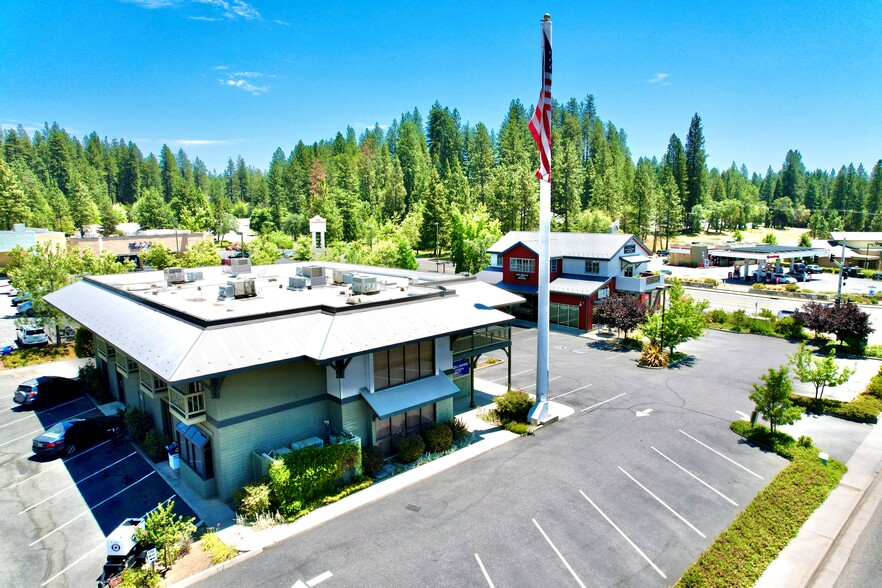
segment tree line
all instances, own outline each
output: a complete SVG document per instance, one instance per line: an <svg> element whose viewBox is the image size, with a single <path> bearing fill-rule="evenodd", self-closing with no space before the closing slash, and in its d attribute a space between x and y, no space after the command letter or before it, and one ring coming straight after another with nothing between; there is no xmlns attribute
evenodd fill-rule
<svg viewBox="0 0 882 588"><path fill-rule="evenodd" d="M457 110L434 103L425 119L417 108L398 117L385 129L377 125L357 135L351 126L331 139L306 144L300 140L288 154L278 147L265 170L248 164L240 156L219 172L209 171L203 161L163 145L158 155L145 155L132 140L101 138L96 131L79 139L53 123L29 135L21 126L3 131L0 155L0 230L19 222L72 234L86 225L100 224L105 235L114 232L117 224L131 220L146 228L177 228L223 233L235 227L235 218L249 217L256 232L304 235L314 214L327 218L327 240L334 252L357 258L378 245L391 250L440 248L451 252L458 270L482 265L485 248L506 231L538 228L538 192L534 175L539 159L528 128L530 109L513 99L497 130L463 121ZM683 141L673 132L663 155L633 161L624 129L598 117L593 96L553 104L552 200L554 231L606 231L613 220L657 250L676 234L743 229L750 226L806 227L818 238L833 229L882 231L882 159L869 172L860 164L843 165L839 170L807 170L797 149L788 151L780 169L749 173L745 165L709 169L700 115L693 115Z"/></svg>

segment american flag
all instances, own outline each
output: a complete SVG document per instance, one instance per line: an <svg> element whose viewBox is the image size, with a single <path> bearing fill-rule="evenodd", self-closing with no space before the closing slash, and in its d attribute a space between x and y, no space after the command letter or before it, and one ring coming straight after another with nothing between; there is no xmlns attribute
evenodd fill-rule
<svg viewBox="0 0 882 588"><path fill-rule="evenodd" d="M539 150L540 164L536 174L537 178L551 182L551 147L552 143L551 124L552 99L551 95L552 73L552 57L551 34L552 30L550 18L547 14L541 23L543 83L534 114L529 123L529 127Z"/></svg>

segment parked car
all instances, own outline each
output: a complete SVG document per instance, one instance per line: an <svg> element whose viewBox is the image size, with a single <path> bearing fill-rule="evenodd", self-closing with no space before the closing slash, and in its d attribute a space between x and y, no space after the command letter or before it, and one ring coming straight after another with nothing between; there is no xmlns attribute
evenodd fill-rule
<svg viewBox="0 0 882 588"><path fill-rule="evenodd" d="M809 274L803 271L791 270L787 275L794 278L798 282L804 282L810 280Z"/></svg>
<svg viewBox="0 0 882 588"><path fill-rule="evenodd" d="M244 256L240 251L226 258L222 258L221 262L223 266L224 265L231 265L230 259L246 257L244 258L250 258L250 253L246 252L245 251Z"/></svg>
<svg viewBox="0 0 882 588"><path fill-rule="evenodd" d="M669 256L669 251L665 249L660 249L662 250L658 250L656 254L660 257L665 257Z"/></svg>
<svg viewBox="0 0 882 588"><path fill-rule="evenodd" d="M862 272L861 272L859 267L854 266L844 268L844 276L849 277L862 278L863 276Z"/></svg>
<svg viewBox="0 0 882 588"><path fill-rule="evenodd" d="M25 381L18 386L13 399L15 403L25 406L48 406L78 395L80 391L78 380L56 376L44 376Z"/></svg>
<svg viewBox="0 0 882 588"><path fill-rule="evenodd" d="M823 271L821 267L815 264L810 264L805 266L805 271L810 274L823 273Z"/></svg>
<svg viewBox="0 0 882 588"><path fill-rule="evenodd" d="M882 272L876 272L872 274L872 279L875 280L882 280Z"/></svg>
<svg viewBox="0 0 882 588"><path fill-rule="evenodd" d="M16 293L11 299L11 303L13 306L17 306L29 300L28 296L26 294Z"/></svg>
<svg viewBox="0 0 882 588"><path fill-rule="evenodd" d="M31 300L27 300L17 305L16 310L17 314L23 314L29 317L33 317L35 315L35 311L33 308L33 304Z"/></svg>
<svg viewBox="0 0 882 588"><path fill-rule="evenodd" d="M43 346L49 344L49 339L43 327L32 325L22 325L16 328L16 341L19 347Z"/></svg>
<svg viewBox="0 0 882 588"><path fill-rule="evenodd" d="M775 284L797 284L797 279L789 275L781 274L775 274L774 279Z"/></svg>
<svg viewBox="0 0 882 588"><path fill-rule="evenodd" d="M122 430L122 418L118 416L103 416L94 418L74 419L58 423L31 441L34 454L47 456L63 454L72 455L79 449L93 445L116 435Z"/></svg>
<svg viewBox="0 0 882 588"><path fill-rule="evenodd" d="M795 313L795 311L791 310L780 310L777 314L777 319L781 319L793 317Z"/></svg>

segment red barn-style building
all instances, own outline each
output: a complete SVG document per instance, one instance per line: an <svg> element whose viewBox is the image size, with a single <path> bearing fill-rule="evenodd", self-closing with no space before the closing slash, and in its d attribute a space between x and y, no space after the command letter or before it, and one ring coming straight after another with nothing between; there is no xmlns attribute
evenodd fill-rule
<svg viewBox="0 0 882 588"><path fill-rule="evenodd" d="M596 327L593 318L593 306L598 300L614 295L637 295L651 307L656 307L660 290L664 287L664 275L654 274L648 270L651 252L638 238L630 234L586 233L552 233L550 237L550 323L587 332ZM512 311L518 318L530 322L537 322L537 311L539 263L539 232L510 232L488 249L491 265L477 275L479 279L524 297L527 301Z"/></svg>

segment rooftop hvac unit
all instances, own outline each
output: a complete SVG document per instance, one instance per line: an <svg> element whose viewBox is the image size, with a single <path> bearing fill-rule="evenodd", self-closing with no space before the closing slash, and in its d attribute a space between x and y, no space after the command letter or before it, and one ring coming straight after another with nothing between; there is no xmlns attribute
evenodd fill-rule
<svg viewBox="0 0 882 588"><path fill-rule="evenodd" d="M164 277L166 282L170 284L183 283L185 280L185 274L183 268L179 267L169 267L164 269Z"/></svg>
<svg viewBox="0 0 882 588"><path fill-rule="evenodd" d="M199 271L186 271L185 274L185 282L192 282L204 279L203 272Z"/></svg>
<svg viewBox="0 0 882 588"><path fill-rule="evenodd" d="M240 279L238 280L228 282L228 286L232 286L234 298L238 299L256 296L256 287L254 279Z"/></svg>
<svg viewBox="0 0 882 588"><path fill-rule="evenodd" d="M353 294L368 294L377 293L379 290L375 276L359 275L352 275L352 290Z"/></svg>
<svg viewBox="0 0 882 588"><path fill-rule="evenodd" d="M327 282L326 276L322 275L318 276L310 277L310 288L318 288L326 286Z"/></svg>
<svg viewBox="0 0 882 588"><path fill-rule="evenodd" d="M220 285L218 293L218 300L220 301L226 299L233 299L235 296L234 287L231 283L227 285Z"/></svg>
<svg viewBox="0 0 882 588"><path fill-rule="evenodd" d="M288 290L305 290L307 286L307 278L300 276L289 277L288 284Z"/></svg>
<svg viewBox="0 0 882 588"><path fill-rule="evenodd" d="M306 266L302 268L302 273L301 275L312 278L319 277L324 277L324 268L321 266L317 266Z"/></svg>
<svg viewBox="0 0 882 588"><path fill-rule="evenodd" d="M343 284L344 282L343 273L345 273L341 270L333 270L333 282L336 284Z"/></svg>
<svg viewBox="0 0 882 588"><path fill-rule="evenodd" d="M250 258L244 257L238 258L230 258L230 267L233 275L238 275L242 274L251 273L252 269L252 266Z"/></svg>

